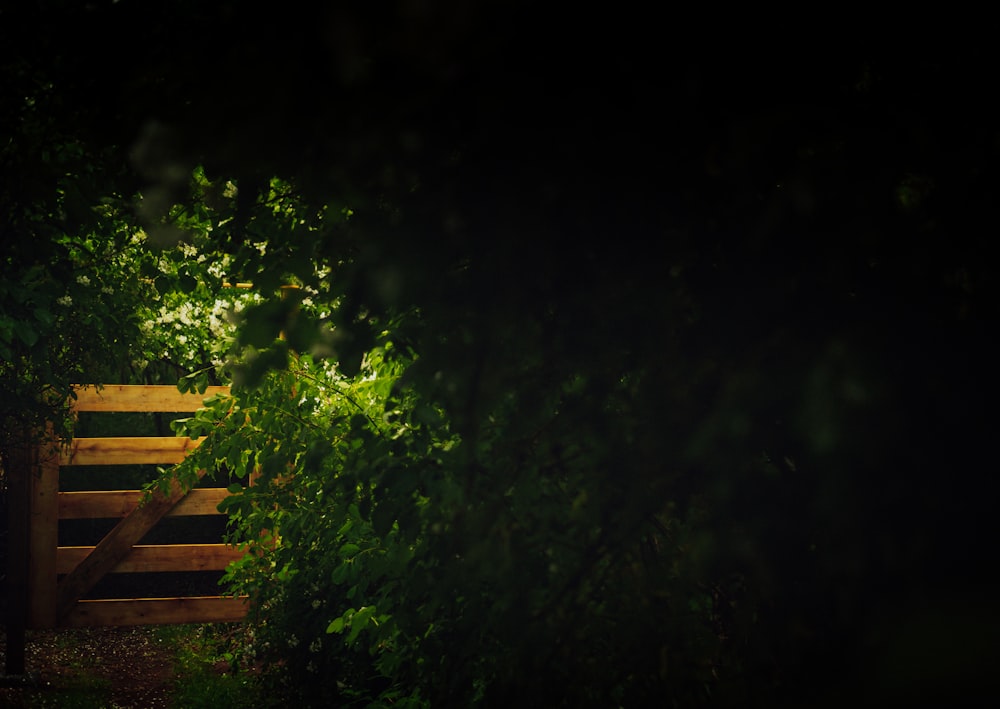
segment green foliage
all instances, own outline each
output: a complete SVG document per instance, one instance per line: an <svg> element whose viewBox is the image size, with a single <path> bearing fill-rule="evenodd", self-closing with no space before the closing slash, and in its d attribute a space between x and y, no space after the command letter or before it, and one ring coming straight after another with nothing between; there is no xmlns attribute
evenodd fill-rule
<svg viewBox="0 0 1000 709"><path fill-rule="evenodd" d="M201 467L229 479L231 496L220 507L230 518L230 540L249 552L227 572L228 591L249 593L255 606L248 638L233 659L266 660L282 693L312 705L335 703L508 705L543 700L554 706L644 702L655 696L698 705L738 691L744 676L732 635L754 633L741 568L718 570L716 539L697 528L708 502L685 491L681 465L695 444L713 447L732 435L683 416L697 401L704 372L649 366L656 356L682 361L671 347L642 338L618 343L584 325L614 318L637 333L649 317L684 323L685 282L674 279L667 303L628 321L631 292L591 302L570 289L568 301L540 281L529 287L502 279L501 264L479 260L435 284L423 282L415 294L438 304L428 313L370 276L364 254L347 248L334 263L321 254L344 225L325 214L313 215L282 181L257 188L243 226L263 239L220 250L205 236L232 217L202 201L211 184L196 170L192 205L172 212L174 220L186 214L189 237L177 247L187 260L160 262L162 304L163 343L177 348L177 333L191 333L214 364L181 378L181 389L202 391L211 380L233 377L233 396L209 398L194 416L174 422L177 434L207 439L173 474L192 486ZM278 296L274 286L241 302L236 331L188 328L199 302L218 305L218 291L182 282L208 253L235 280L272 283L276 273L299 286ZM611 281L614 269L575 264L596 279ZM276 243L287 258L272 269L263 257ZM398 282L419 283L416 274L398 270ZM214 337L225 346L205 350Z"/></svg>
<svg viewBox="0 0 1000 709"><path fill-rule="evenodd" d="M68 226L54 215L34 215L19 207L5 211L7 221L0 226L5 231L19 231L20 240L9 244L2 255L4 276L0 281L0 392L0 435L4 449L26 431L42 429L46 421L54 422L59 433L67 432L66 406L73 384L91 384L123 377L131 350L141 338L135 304L151 296L151 290L141 278L138 269L143 257L141 245L127 216L112 201L92 205L89 223L76 224L77 232L62 231Z"/></svg>
<svg viewBox="0 0 1000 709"><path fill-rule="evenodd" d="M207 408L176 425L181 434L208 437L180 469L217 468L232 477L231 496L220 505L231 521L231 542L244 545L249 554L226 573L230 591L249 593L254 600L253 641L246 651L283 669L286 693L295 689L311 705L352 701L392 704L404 697L434 705L456 696L466 703L493 707L533 696L572 702L626 701L664 692L682 702L705 700L717 688L740 583L699 583L686 549L687 528L675 509L653 494L639 497L616 476L595 476L595 470L612 470L610 454L596 435L580 437L580 411L588 395L579 374L537 397L507 393L490 410L475 446L455 433L446 409L405 383L416 362L396 354L399 346L388 340L367 355L358 374L350 378L305 354L291 358L286 369L267 373L255 388L236 387L232 397L206 401ZM627 414L625 395L635 396L634 383L619 382L609 389L603 429ZM533 667L537 682L524 677L525 667Z"/></svg>
<svg viewBox="0 0 1000 709"><path fill-rule="evenodd" d="M388 443L405 434L405 427L391 427L385 419L385 402L397 369L374 352L366 363L363 377L353 384L305 355L294 359L288 371L269 374L257 389L237 389L231 399L219 398L194 417L178 424L187 435L209 435L197 452L182 466L222 468L232 477L231 496L221 504L232 522L231 542L247 545L248 555L227 573L233 591L250 592L257 607L254 650L265 659L281 660L293 683L330 698L362 695L372 690L367 683L374 668L368 647L388 647L396 633L391 616L373 605L380 600L391 611L391 585L379 585L386 578L398 584L409 553L392 530L393 519L376 536L372 510L374 495L369 476L392 458ZM317 685L316 677L339 677L337 686ZM326 633L336 615L343 638Z"/></svg>
<svg viewBox="0 0 1000 709"><path fill-rule="evenodd" d="M175 651L174 669L175 683L171 701L173 706L195 709L236 709L265 708L271 706L259 691L256 674L231 672L224 646L225 639L231 636L235 630L231 627L206 625L200 626L161 626L158 632L159 637Z"/></svg>

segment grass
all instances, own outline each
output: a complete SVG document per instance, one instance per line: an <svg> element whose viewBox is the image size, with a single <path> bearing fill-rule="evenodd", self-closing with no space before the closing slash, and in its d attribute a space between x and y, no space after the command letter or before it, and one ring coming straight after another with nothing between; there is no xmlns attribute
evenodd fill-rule
<svg viewBox="0 0 1000 709"><path fill-rule="evenodd" d="M158 633L164 643L175 649L175 691L172 706L188 709L241 709L261 706L261 700L255 684L255 677L250 674L233 672L230 667L229 657L222 651L217 629L213 626L163 626L158 629Z"/></svg>
<svg viewBox="0 0 1000 709"><path fill-rule="evenodd" d="M111 686L107 680L80 675L53 692L40 692L26 697L24 706L32 709L50 707L58 709L108 709Z"/></svg>

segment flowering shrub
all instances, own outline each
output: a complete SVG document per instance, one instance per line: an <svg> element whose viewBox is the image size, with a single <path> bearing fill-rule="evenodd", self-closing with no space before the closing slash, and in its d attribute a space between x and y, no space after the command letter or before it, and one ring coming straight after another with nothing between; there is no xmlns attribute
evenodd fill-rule
<svg viewBox="0 0 1000 709"><path fill-rule="evenodd" d="M287 370L270 374L257 389L236 388L232 397L209 400L210 407L176 424L181 433L209 436L181 468L211 467L227 471L234 481L222 506L231 519L230 541L245 547L249 554L226 572L231 591L249 593L254 601L252 658L282 667L286 693L294 688L311 702L402 697L394 668L408 649L398 647L399 631L392 614L398 604L394 597L414 550L414 540L402 536L394 518L382 515L380 487L373 480L388 478L399 463L394 452L415 432L390 394L403 364L386 357L386 349L371 352L357 377L348 380L327 364L303 355L292 359ZM317 683L317 678L336 678L334 682Z"/></svg>
<svg viewBox="0 0 1000 709"><path fill-rule="evenodd" d="M5 278L0 279L0 402L0 449L28 430L38 430L48 421L55 423L57 432L66 436L72 424L64 407L71 394L71 385L127 380L130 375L127 364L129 355L142 340L141 319L136 306L154 294L150 283L142 278L141 271L148 258L141 235L122 212L106 204L93 224L71 233L60 229L51 233L41 221L37 226L39 232L30 244L7 243L2 258Z"/></svg>

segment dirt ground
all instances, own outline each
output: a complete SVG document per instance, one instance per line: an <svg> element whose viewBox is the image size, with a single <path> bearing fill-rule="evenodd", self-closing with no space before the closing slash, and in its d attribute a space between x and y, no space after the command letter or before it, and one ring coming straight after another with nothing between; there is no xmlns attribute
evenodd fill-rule
<svg viewBox="0 0 1000 709"><path fill-rule="evenodd" d="M158 639L153 627L97 628L62 630L28 630L25 651L25 676L12 677L4 675L6 648L6 636L0 627L0 707L14 709L21 707L56 707L70 705L69 697L73 697L72 706L106 706L110 709L155 709L169 706L173 688L173 651Z"/></svg>

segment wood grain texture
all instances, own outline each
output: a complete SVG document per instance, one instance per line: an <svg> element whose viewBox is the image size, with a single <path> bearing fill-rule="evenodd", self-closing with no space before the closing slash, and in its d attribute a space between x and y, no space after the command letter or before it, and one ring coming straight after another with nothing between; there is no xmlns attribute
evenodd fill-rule
<svg viewBox="0 0 1000 709"><path fill-rule="evenodd" d="M59 492L58 497L58 519L122 518L137 507L144 493L139 490L109 490L99 491ZM218 511L218 504L230 494L225 488L203 488L192 490L175 506L168 511L165 516L214 516L223 514Z"/></svg>
<svg viewBox="0 0 1000 709"><path fill-rule="evenodd" d="M93 387L76 387L75 392L77 397L72 406L78 412L88 411L119 412L192 412L202 407L204 399L214 395L228 395L230 390L229 386L211 386L203 393L182 393L173 385L105 385L100 389Z"/></svg>
<svg viewBox="0 0 1000 709"><path fill-rule="evenodd" d="M223 571L230 563L243 558L245 552L224 543L207 544L135 545L123 560L110 569L109 573L135 573L201 571ZM97 547L89 546L58 547L56 558L56 572L61 575L70 573Z"/></svg>
<svg viewBox="0 0 1000 709"><path fill-rule="evenodd" d="M124 518L105 536L91 553L69 574L60 581L57 590L57 620L61 624L78 600L86 593L107 573L125 558L129 552L166 513L178 503L186 493L175 480L168 495L156 491L150 498ZM200 469L199 476L203 476L205 471Z"/></svg>
<svg viewBox="0 0 1000 709"><path fill-rule="evenodd" d="M63 466L144 464L175 464L181 462L188 453L198 447L204 439L193 439L186 437L168 436L164 437L121 437L75 438L62 448L59 464Z"/></svg>
<svg viewBox="0 0 1000 709"><path fill-rule="evenodd" d="M249 603L246 597L203 596L195 597L90 600L79 601L64 618L61 627L122 626L157 624L217 623L226 622L237 622L243 620L249 608Z"/></svg>

